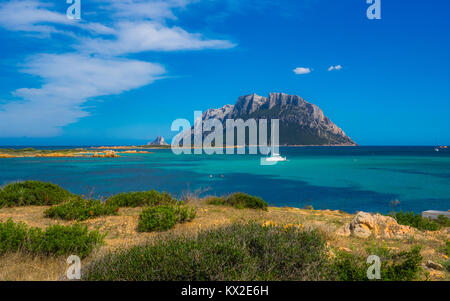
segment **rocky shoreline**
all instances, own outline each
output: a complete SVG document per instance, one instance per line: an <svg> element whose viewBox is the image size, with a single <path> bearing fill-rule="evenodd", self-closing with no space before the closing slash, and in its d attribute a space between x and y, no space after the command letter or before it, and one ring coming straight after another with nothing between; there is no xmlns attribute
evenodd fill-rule
<svg viewBox="0 0 450 301"><path fill-rule="evenodd" d="M144 150L137 150L134 148L109 148L87 149L79 149L57 150L35 150L23 149L25 150L0 149L0 158L58 158L75 158L80 157L103 158L115 158L120 157L121 154L151 154L151 152ZM123 151L119 151L116 149L124 149Z"/></svg>

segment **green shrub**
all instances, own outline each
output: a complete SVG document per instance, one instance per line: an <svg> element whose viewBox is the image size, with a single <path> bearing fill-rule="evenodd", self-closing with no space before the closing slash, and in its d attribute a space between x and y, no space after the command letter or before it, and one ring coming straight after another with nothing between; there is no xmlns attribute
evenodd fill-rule
<svg viewBox="0 0 450 301"><path fill-rule="evenodd" d="M85 280L143 280L152 281L167 280L171 281L222 280L230 281L249 280L321 280L327 263L324 238L316 231L299 231L294 228L284 229L280 227L265 227L255 224L244 225L237 224L204 231L193 237L179 236L159 240L145 246L139 246L109 254L93 263L88 269L85 275Z"/></svg>
<svg viewBox="0 0 450 301"><path fill-rule="evenodd" d="M215 205L223 205L232 206L239 209L247 208L267 210L268 204L262 198L254 196L238 192L240 193L234 193L227 197L211 197L207 199L207 203Z"/></svg>
<svg viewBox="0 0 450 301"><path fill-rule="evenodd" d="M420 247L416 246L410 251L404 251L397 254L392 254L390 258L384 263L382 261L382 271L381 276L383 280L394 281L410 281L418 279L421 268L420 265L421 265L422 257L420 254Z"/></svg>
<svg viewBox="0 0 450 301"><path fill-rule="evenodd" d="M444 253L448 256L450 256L450 240L447 240L446 243L444 250ZM449 272L450 272L450 259L447 259L444 264L445 269Z"/></svg>
<svg viewBox="0 0 450 301"><path fill-rule="evenodd" d="M206 201L208 204L215 205L228 205L227 203L227 199L226 197L212 196L208 196L210 197L206 197Z"/></svg>
<svg viewBox="0 0 450 301"><path fill-rule="evenodd" d="M141 213L139 222L138 227L138 232L164 231L172 228L178 223L192 220L195 216L195 211L193 208L180 206L181 205L159 205L153 207L145 208Z"/></svg>
<svg viewBox="0 0 450 301"><path fill-rule="evenodd" d="M438 225L439 223L440 228L450 227L450 219L443 215L439 215L437 219L435 221Z"/></svg>
<svg viewBox="0 0 450 301"><path fill-rule="evenodd" d="M446 260L448 261L444 262L444 265L443 265L446 271L449 272L450 272L450 260Z"/></svg>
<svg viewBox="0 0 450 301"><path fill-rule="evenodd" d="M261 281L324 280L360 281L367 280L367 271L368 265L365 258L342 252L334 258L330 257L322 234L316 230L308 231L300 230L294 227L285 228L277 226L263 226L251 223L246 225L238 224L202 231L194 236L173 236L159 239L148 245L138 246L108 254L102 258L92 263L85 275L85 280L188 281ZM419 278L421 258L419 248L414 248L409 252L396 253L382 252L381 280L414 280Z"/></svg>
<svg viewBox="0 0 450 301"><path fill-rule="evenodd" d="M450 240L447 240L444 248L443 251L447 256L450 256ZM444 262L444 266L447 271L450 272L450 259L448 259Z"/></svg>
<svg viewBox="0 0 450 301"><path fill-rule="evenodd" d="M55 184L36 181L26 181L24 182L20 182L8 184L0 190L0 208L6 206L11 207L16 206L39 205L54 205L65 201L75 196L71 193Z"/></svg>
<svg viewBox="0 0 450 301"><path fill-rule="evenodd" d="M420 215L413 212L405 212L401 211L396 213L397 212L390 213L390 216L394 217L397 221L400 224L414 227L420 230L436 231L443 227L447 227L450 226L450 220L444 216L439 216L438 219L434 220L430 218L425 218Z"/></svg>
<svg viewBox="0 0 450 301"><path fill-rule="evenodd" d="M120 207L128 207L151 206L163 204L176 204L177 200L167 193L166 192L160 193L154 190L139 192L120 193L115 195L106 200L106 203L109 204Z"/></svg>
<svg viewBox="0 0 450 301"><path fill-rule="evenodd" d="M355 256L349 253L342 251L336 253L336 257L333 262L330 270L330 274L328 277L332 280L345 281L364 281L368 280L367 275L367 270L369 266L362 257Z"/></svg>
<svg viewBox="0 0 450 301"><path fill-rule="evenodd" d="M105 215L117 215L119 207L104 203L98 200L87 200L78 198L61 204L59 205L53 206L44 211L44 216L52 218L60 218L66 220L77 220L81 221L87 219Z"/></svg>
<svg viewBox="0 0 450 301"><path fill-rule="evenodd" d="M445 250L444 248L444 253L448 256L450 256L450 240L446 241Z"/></svg>
<svg viewBox="0 0 450 301"><path fill-rule="evenodd" d="M379 256L381 261L381 269L380 274L382 281L408 281L417 280L420 275L422 257L420 254L420 247L415 247L410 250L398 253L394 253L388 249L384 248L377 248L367 251L371 254ZM364 281L369 280L367 277L367 270L370 265L366 263L366 258L357 256L344 252L339 252L332 265L332 273L334 280L345 281Z"/></svg>
<svg viewBox="0 0 450 301"><path fill-rule="evenodd" d="M75 254L82 258L88 256L95 246L103 241L103 236L97 231L89 231L87 227L79 224L76 224L72 226L68 226L54 225L47 228L43 233L43 239L40 245L40 252L49 255L60 255Z"/></svg>
<svg viewBox="0 0 450 301"><path fill-rule="evenodd" d="M14 223L10 218L8 221L0 224L0 255L9 252L23 251L35 254L54 255L54 256L75 254L83 258L89 255L96 245L103 243L104 236L97 231L89 231L87 227L79 224L68 226L55 225L49 227L44 230L34 227L29 227L23 223Z"/></svg>
<svg viewBox="0 0 450 301"><path fill-rule="evenodd" d="M5 252L19 250L23 245L28 243L29 230L26 224L22 223L17 223L19 224L14 223L10 218L8 221L0 224L0 254L7 253Z"/></svg>

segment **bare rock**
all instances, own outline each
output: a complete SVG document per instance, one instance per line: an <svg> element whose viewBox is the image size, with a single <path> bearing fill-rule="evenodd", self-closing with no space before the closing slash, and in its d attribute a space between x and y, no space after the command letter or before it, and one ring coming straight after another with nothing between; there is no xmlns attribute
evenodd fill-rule
<svg viewBox="0 0 450 301"><path fill-rule="evenodd" d="M367 238L374 234L375 237L392 238L396 238L404 236L413 233L414 231L411 227L407 226L399 225L394 218L388 216L384 216L379 214L372 214L364 212L358 212L350 223L345 225L337 230L336 234L344 236L349 236L351 235L362 238Z"/></svg>
<svg viewBox="0 0 450 301"><path fill-rule="evenodd" d="M444 269L442 265L438 263L434 262L430 260L429 259L426 263L426 266L431 269L441 271Z"/></svg>

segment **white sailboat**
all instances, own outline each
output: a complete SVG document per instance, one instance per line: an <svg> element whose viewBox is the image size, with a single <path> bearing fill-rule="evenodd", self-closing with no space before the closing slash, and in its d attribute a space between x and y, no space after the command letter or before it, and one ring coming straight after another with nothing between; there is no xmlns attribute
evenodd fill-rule
<svg viewBox="0 0 450 301"><path fill-rule="evenodd" d="M275 152L275 150L274 143L271 143L271 149L270 156L265 158L265 161L268 162L278 162L287 161L287 159L286 157L282 157L280 154Z"/></svg>
<svg viewBox="0 0 450 301"><path fill-rule="evenodd" d="M275 154L272 150L271 155L271 156L266 158L266 161L271 162L276 162L287 161L287 158L286 157L282 157L280 154L276 153Z"/></svg>

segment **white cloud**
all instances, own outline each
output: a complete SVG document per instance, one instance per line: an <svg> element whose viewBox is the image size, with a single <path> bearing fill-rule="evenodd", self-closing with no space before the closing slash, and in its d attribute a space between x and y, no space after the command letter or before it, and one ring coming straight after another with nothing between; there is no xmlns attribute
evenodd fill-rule
<svg viewBox="0 0 450 301"><path fill-rule="evenodd" d="M32 0L27 0L23 1L19 1L13 2L13 1L2 3L0 6L0 26L10 30L19 31L44 32L53 32L57 30L53 27L46 23L65 23L67 19L65 15L48 10L49 5L47 4ZM38 25L45 22L47 25Z"/></svg>
<svg viewBox="0 0 450 301"><path fill-rule="evenodd" d="M0 103L0 137L26 136L31 137L48 137L60 134L63 127L89 115L88 109L83 106L89 99L106 95L117 94L147 85L160 78L167 72L160 64L128 59L120 59L113 56L146 51L167 51L213 49L221 49L235 47L233 43L227 40L208 39L199 33L190 33L180 27L166 25L165 20L177 20L173 9L184 9L188 4L198 0L117 0L113 1L101 0L93 0L103 9L111 12L112 18L107 26L96 22L76 21L67 19L65 11L55 12L52 4L36 0L25 0L21 1L11 1L0 4L0 27L13 31L38 34L42 38L47 38L56 33L75 38L77 52L71 53L34 55L23 65L20 71L39 77L43 85L39 88L21 88L11 92L17 100ZM81 29L82 33L72 30L75 28Z"/></svg>
<svg viewBox="0 0 450 301"><path fill-rule="evenodd" d="M77 21L69 20L65 14L49 10L53 7L52 4L40 2L36 0L25 0L23 1L11 1L0 4L0 27L14 31L20 31L36 33L46 35L54 33L58 33L72 35L72 33L66 29L57 27L57 25L76 27L98 34L111 34L115 31L108 27L98 23L89 23L81 21Z"/></svg>
<svg viewBox="0 0 450 301"><path fill-rule="evenodd" d="M236 45L226 40L212 40L204 38L201 34L196 34L190 33L179 27L168 27L159 23L153 22L122 22L117 25L117 34L116 38L112 40L98 39L91 39L89 38L83 39L79 48L80 50L91 53L99 53L113 55L117 55L127 53L134 53L146 51L167 51L190 50L213 49L224 49L233 47Z"/></svg>
<svg viewBox="0 0 450 301"><path fill-rule="evenodd" d="M311 73L311 69L309 68L302 67L298 67L293 70L293 71L295 74L299 74L298 75Z"/></svg>
<svg viewBox="0 0 450 301"><path fill-rule="evenodd" d="M142 18L145 19L158 20L171 19L175 21L176 17L173 12L173 9L178 8L184 8L190 3L195 1L193 0L158 0L154 1L142 0L116 0L109 4L110 9L111 9L116 17L123 17L125 18L130 17L134 20Z"/></svg>
<svg viewBox="0 0 450 301"><path fill-rule="evenodd" d="M330 66L328 69L328 71L339 70L343 69L342 68L342 66L341 65L337 65L335 66Z"/></svg>
<svg viewBox="0 0 450 301"><path fill-rule="evenodd" d="M37 137L53 136L59 134L62 127L74 122L81 118L89 115L82 106L89 98L105 95L117 94L149 84L163 75L166 71L161 65L152 63L126 59L97 58L78 54L64 54L58 55L46 54L32 57L22 71L29 74L41 77L45 83L39 88L21 88L12 93L21 100L0 105L0 131L2 137L14 137L18 136Z"/></svg>

